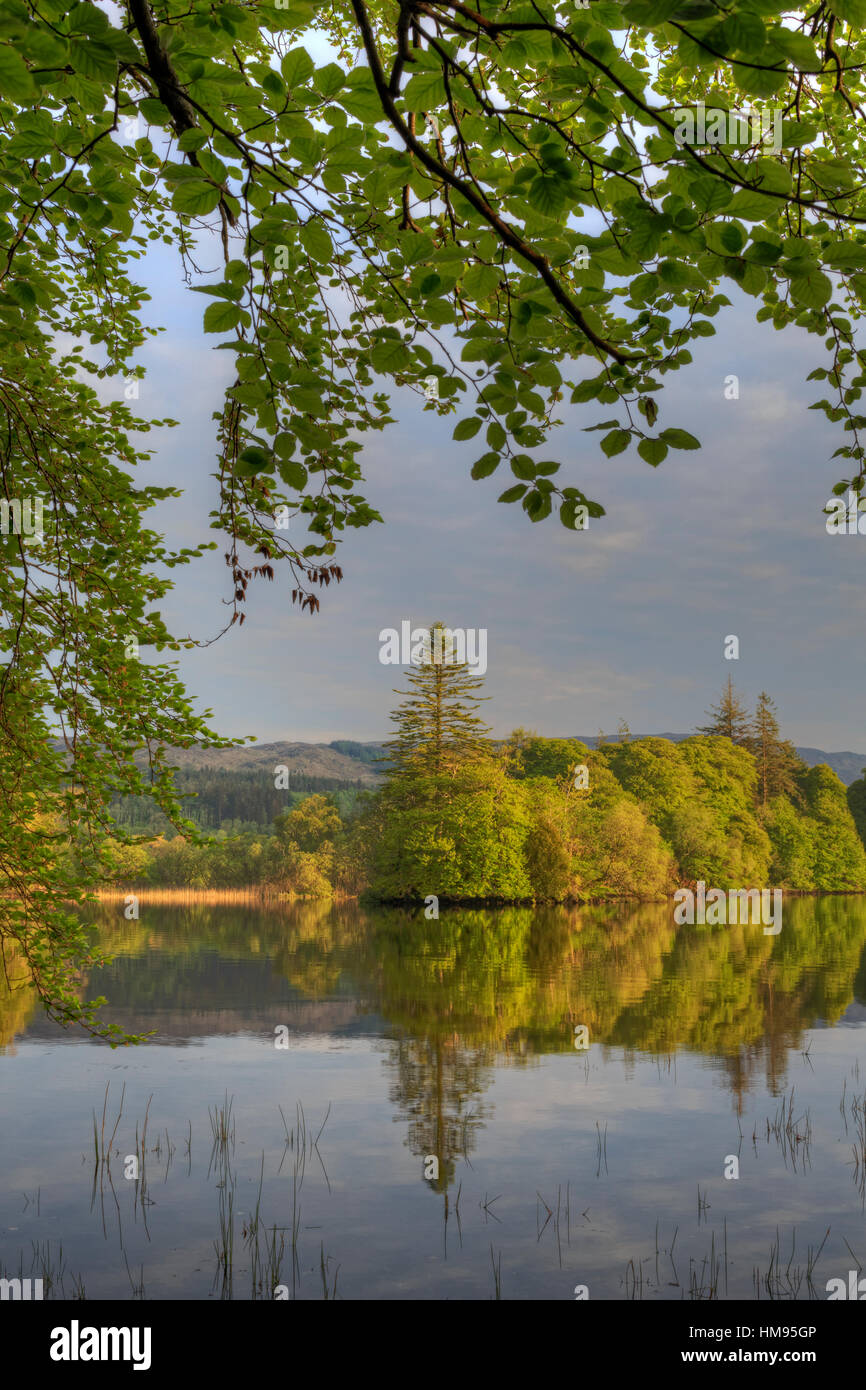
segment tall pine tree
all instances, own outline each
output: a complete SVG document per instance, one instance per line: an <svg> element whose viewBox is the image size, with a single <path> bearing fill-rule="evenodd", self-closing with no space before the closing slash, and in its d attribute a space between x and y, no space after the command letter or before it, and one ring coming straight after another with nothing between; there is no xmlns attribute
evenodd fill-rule
<svg viewBox="0 0 866 1390"><path fill-rule="evenodd" d="M476 714L480 700L490 698L474 694L483 686L483 679L472 675L469 665L455 660L456 644L448 629L438 622L428 632L420 665L408 676L411 691L394 691L408 697L389 717L396 726L395 737L385 742L391 764L385 775L405 773L442 773L491 753L490 729Z"/></svg>
<svg viewBox="0 0 866 1390"><path fill-rule="evenodd" d="M751 727L748 709L734 689L730 675L719 704L711 706L707 712L712 722L708 725L699 727L698 732L707 735L720 735L730 738L734 744L746 745L750 737Z"/></svg>
<svg viewBox="0 0 866 1390"><path fill-rule="evenodd" d="M755 714L746 744L755 757L757 765L759 798L764 807L773 796L797 794L796 771L804 765L791 742L781 739L775 703L767 693L762 691L758 698Z"/></svg>

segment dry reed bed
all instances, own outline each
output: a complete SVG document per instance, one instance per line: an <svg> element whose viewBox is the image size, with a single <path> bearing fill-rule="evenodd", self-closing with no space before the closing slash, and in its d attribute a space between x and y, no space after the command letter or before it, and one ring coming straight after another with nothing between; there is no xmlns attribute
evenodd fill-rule
<svg viewBox="0 0 866 1390"><path fill-rule="evenodd" d="M156 888L142 887L98 889L96 895L100 900L122 900L133 894L141 901L158 902L245 903L308 901L323 901L311 897L260 887L233 889L195 889L179 887ZM329 901L339 900L336 896Z"/></svg>

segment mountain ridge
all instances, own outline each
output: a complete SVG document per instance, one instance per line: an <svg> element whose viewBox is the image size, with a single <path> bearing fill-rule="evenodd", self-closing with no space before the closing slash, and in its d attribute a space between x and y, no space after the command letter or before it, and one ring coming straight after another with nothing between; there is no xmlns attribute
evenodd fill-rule
<svg viewBox="0 0 866 1390"><path fill-rule="evenodd" d="M204 767L232 772L251 771L267 766L271 772L277 764L286 765L290 774L337 779L353 783L360 781L369 786L376 786L382 773L373 760L385 752L380 742L342 739L326 743L282 740L225 749L171 749L171 761L180 768ZM857 780L866 768L866 752L843 750L829 752L809 746L797 746L797 752L810 767L822 763L829 765L846 786ZM658 734L634 734L629 740L654 737L680 742L693 735L667 732ZM597 745L597 736L563 735L576 738L592 749Z"/></svg>

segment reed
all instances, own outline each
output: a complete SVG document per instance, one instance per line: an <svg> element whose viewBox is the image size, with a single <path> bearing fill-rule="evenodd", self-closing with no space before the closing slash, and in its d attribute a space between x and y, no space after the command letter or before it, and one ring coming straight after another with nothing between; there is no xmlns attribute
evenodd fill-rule
<svg viewBox="0 0 866 1390"><path fill-rule="evenodd" d="M339 1265L335 1271L333 1281L333 1285L329 1287L328 1278L328 1265L332 1258L331 1256L325 1257L323 1243L321 1243L320 1264L320 1268L323 1287L323 1296L325 1301L334 1301L336 1297L337 1278L339 1271Z"/></svg>
<svg viewBox="0 0 866 1390"><path fill-rule="evenodd" d="M190 902L213 903L275 903L301 900L299 896L264 887L252 886L247 888L227 889L197 889L181 887L166 887L105 888L97 890L96 896L101 901L111 901L124 900L132 891L142 901L157 903L181 903Z"/></svg>
<svg viewBox="0 0 866 1390"><path fill-rule="evenodd" d="M792 1231L791 1252L786 1264L782 1264L780 1234L777 1226L775 1241L770 1251L768 1266L765 1272L756 1267L753 1270L753 1284L756 1291L756 1298L760 1298L763 1289L771 1299L796 1299L805 1278L809 1298L818 1296L814 1284L814 1277L817 1265L830 1232L829 1226L817 1250L810 1245L807 1249L805 1270L799 1265L793 1264L796 1247L796 1226Z"/></svg>
<svg viewBox="0 0 866 1390"><path fill-rule="evenodd" d="M856 1142L852 1147L854 1174L854 1179L861 1201L861 1207L866 1205L866 1095L861 1099L855 1095L851 1102L851 1115L854 1125ZM846 1121L846 1134L849 1128Z"/></svg>
<svg viewBox="0 0 866 1390"><path fill-rule="evenodd" d="M106 1085L101 1122L98 1127L96 1111L92 1111L94 1142L94 1161L96 1167L109 1166L116 1136L122 1116L125 1096L125 1082L123 1083L119 1110L107 1146L105 1140L105 1132L110 1081Z"/></svg>
<svg viewBox="0 0 866 1390"><path fill-rule="evenodd" d="M598 1121L596 1121L597 1137L597 1165L596 1176L600 1178L603 1167L604 1172L608 1173L607 1158L607 1133L608 1125L605 1121L604 1131L601 1130Z"/></svg>

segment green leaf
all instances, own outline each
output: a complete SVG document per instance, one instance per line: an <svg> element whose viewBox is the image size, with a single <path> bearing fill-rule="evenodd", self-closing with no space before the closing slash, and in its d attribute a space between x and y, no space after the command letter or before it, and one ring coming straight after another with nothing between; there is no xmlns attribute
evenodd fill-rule
<svg viewBox="0 0 866 1390"><path fill-rule="evenodd" d="M303 247L313 259L322 264L330 264L334 256L334 249L328 232L320 220L316 219L311 219L301 227L299 235Z"/></svg>
<svg viewBox="0 0 866 1390"><path fill-rule="evenodd" d="M568 186L559 171L548 174L539 172L527 186L527 196L531 205L545 216L554 218L563 210L568 200Z"/></svg>
<svg viewBox="0 0 866 1390"><path fill-rule="evenodd" d="M554 361L548 358L544 358L531 365L529 369L532 376L537 383L555 388L562 385L562 376L559 369Z"/></svg>
<svg viewBox="0 0 866 1390"><path fill-rule="evenodd" d="M113 82L117 74L118 66L117 58L111 45L89 36L84 38L71 38L69 46L69 55L70 63L77 75L88 78L100 83Z"/></svg>
<svg viewBox="0 0 866 1390"><path fill-rule="evenodd" d="M659 438L645 438L638 444L638 454L649 464L654 467L661 463L668 453L668 445Z"/></svg>
<svg viewBox="0 0 866 1390"><path fill-rule="evenodd" d="M244 466L244 471L253 474L268 469L272 463L272 456L260 447L252 446L242 450L237 461Z"/></svg>
<svg viewBox="0 0 866 1390"><path fill-rule="evenodd" d="M511 470L517 478L526 481L531 481L535 479L536 471L533 461L527 455L515 455L510 462Z"/></svg>
<svg viewBox="0 0 866 1390"><path fill-rule="evenodd" d="M828 7L830 11L853 26L860 28L866 27L866 0L828 0Z"/></svg>
<svg viewBox="0 0 866 1390"><path fill-rule="evenodd" d="M559 514L562 525L568 529L576 531L586 529L585 524L577 525L577 507L586 505L572 498L568 498L561 505ZM584 520L582 516L581 520L582 524Z"/></svg>
<svg viewBox="0 0 866 1390"><path fill-rule="evenodd" d="M571 401L574 403L585 403L599 398L599 393L605 383L597 378L591 378L583 381L576 386L571 395Z"/></svg>
<svg viewBox="0 0 866 1390"><path fill-rule="evenodd" d="M67 22L70 33L82 33L92 35L102 35L108 28L109 24L108 17L90 0L81 0L69 7Z"/></svg>
<svg viewBox="0 0 866 1390"><path fill-rule="evenodd" d="M236 302L242 297L242 288L229 284L217 283L213 284L190 286L191 291L229 300Z"/></svg>
<svg viewBox="0 0 866 1390"><path fill-rule="evenodd" d="M328 99L332 98L340 91L344 84L346 75L343 69L336 63L331 63L316 70L313 85L317 92Z"/></svg>
<svg viewBox="0 0 866 1390"><path fill-rule="evenodd" d="M498 466L500 461L500 454L491 451L485 454L474 463L471 469L471 477L476 480L484 478L492 474Z"/></svg>
<svg viewBox="0 0 866 1390"><path fill-rule="evenodd" d="M462 283L465 295L474 299L483 299L489 297L500 285L500 270L496 267L483 264L476 264L471 266L464 276Z"/></svg>
<svg viewBox="0 0 866 1390"><path fill-rule="evenodd" d="M523 505L533 523L540 521L551 513L552 505L549 494L533 490L524 501Z"/></svg>
<svg viewBox="0 0 866 1390"><path fill-rule="evenodd" d="M43 113L27 112L22 114L17 133L4 143L4 153L15 159L22 158L28 159L37 158L49 153L55 147L55 136L52 123L48 122L48 129L44 128L41 123L37 126L25 122L28 115L35 119Z"/></svg>
<svg viewBox="0 0 866 1390"><path fill-rule="evenodd" d="M527 492L527 488L526 484L518 484L508 489L501 494L497 500L500 502L511 503L520 499Z"/></svg>
<svg viewBox="0 0 866 1390"><path fill-rule="evenodd" d="M395 337L387 337L378 340L373 347L371 353L372 366L376 371L388 373L397 372L406 368L410 359L408 350L402 339Z"/></svg>
<svg viewBox="0 0 866 1390"><path fill-rule="evenodd" d="M171 114L159 99L153 98L144 98L138 102L138 109L149 125L168 126L171 122Z"/></svg>
<svg viewBox="0 0 866 1390"><path fill-rule="evenodd" d="M601 441L601 447L606 457L612 457L624 451L630 443L631 435L628 430L616 429L607 434Z"/></svg>
<svg viewBox="0 0 866 1390"><path fill-rule="evenodd" d="M763 221L778 214L780 210L784 205L784 200L772 198L747 190L741 190L735 194L726 209L726 214L747 221Z"/></svg>
<svg viewBox="0 0 866 1390"><path fill-rule="evenodd" d="M307 469L301 462L284 459L280 459L277 465L277 470L282 480L290 487L299 492L303 491L308 479Z"/></svg>
<svg viewBox="0 0 866 1390"><path fill-rule="evenodd" d="M667 20L681 8L683 0L631 0L623 7L623 16L629 22L644 27L654 27L661 24Z"/></svg>
<svg viewBox="0 0 866 1390"><path fill-rule="evenodd" d="M37 90L35 82L21 56L10 45L3 43L0 47L0 94L17 102L26 102L36 96Z"/></svg>
<svg viewBox="0 0 866 1390"><path fill-rule="evenodd" d="M250 270L245 261L238 259L233 259L226 264L224 273L227 280L239 286L245 285L250 278Z"/></svg>
<svg viewBox="0 0 866 1390"><path fill-rule="evenodd" d="M459 422L453 432L453 439L459 441L467 440L473 437L480 430L482 423L481 419L474 417L470 417Z"/></svg>
<svg viewBox="0 0 866 1390"><path fill-rule="evenodd" d="M715 212L727 207L732 197L732 191L729 185L718 178L703 175L691 184L689 191L696 210L702 213Z"/></svg>
<svg viewBox="0 0 866 1390"><path fill-rule="evenodd" d="M174 211L187 215L206 215L215 209L220 199L220 191L214 184L198 179L190 179L179 184L172 196L172 207Z"/></svg>
<svg viewBox="0 0 866 1390"><path fill-rule="evenodd" d="M738 255L745 243L746 237L741 227L734 222L723 224L719 233L719 239L725 251L732 255Z"/></svg>
<svg viewBox="0 0 866 1390"><path fill-rule="evenodd" d="M242 309L236 304L228 301L218 300L208 306L205 311L203 323L205 332L226 332L237 326L241 319Z"/></svg>
<svg viewBox="0 0 866 1390"><path fill-rule="evenodd" d="M790 283L791 294L794 300L812 309L820 309L832 298L832 284L829 278L815 266L801 274L792 276Z"/></svg>
<svg viewBox="0 0 866 1390"><path fill-rule="evenodd" d="M763 49L766 39L766 30L763 22L758 15L743 10L728 17L723 26L726 38L733 51L748 54L757 54Z"/></svg>
<svg viewBox="0 0 866 1390"><path fill-rule="evenodd" d="M368 68L358 68L349 74L347 80L348 90L344 90L339 97L340 105L363 124L373 124L382 119L382 107Z"/></svg>
<svg viewBox="0 0 866 1390"><path fill-rule="evenodd" d="M446 103L446 95L441 71L417 73L411 77L400 99L407 111L433 111Z"/></svg>
<svg viewBox="0 0 866 1390"><path fill-rule="evenodd" d="M8 283L5 288L10 297L23 308L28 309L35 308L37 301L35 292L29 283L19 278Z"/></svg>
<svg viewBox="0 0 866 1390"><path fill-rule="evenodd" d="M281 72L287 86L290 90L304 84L315 70L315 64L305 48L300 46L290 50L283 58L280 67Z"/></svg>
<svg viewBox="0 0 866 1390"><path fill-rule="evenodd" d="M782 148L786 150L790 148L811 144L816 140L818 133L818 126L810 123L782 120Z"/></svg>
<svg viewBox="0 0 866 1390"><path fill-rule="evenodd" d="M186 152L199 150L207 143L208 139L206 132L196 127L185 130L178 139L178 148L182 151Z"/></svg>
<svg viewBox="0 0 866 1390"><path fill-rule="evenodd" d="M698 439L688 432L679 428L674 427L660 431L659 438L672 448L687 450L693 450L701 447Z"/></svg>
<svg viewBox="0 0 866 1390"><path fill-rule="evenodd" d="M853 269L857 270L866 268L866 244L849 240L831 242L821 253L821 259L824 264L837 269L844 270Z"/></svg>
<svg viewBox="0 0 866 1390"><path fill-rule="evenodd" d="M669 225L669 219L663 215L656 214L639 201L630 200L621 204L618 210L628 226L623 235L628 252L642 262L653 258L658 250L662 236Z"/></svg>
<svg viewBox="0 0 866 1390"><path fill-rule="evenodd" d="M777 68L756 66L744 66L738 69L739 86L743 95L764 98L771 98L780 94L787 84L789 75L787 67L782 65ZM766 57L772 57L772 53L768 53Z"/></svg>
<svg viewBox="0 0 866 1390"><path fill-rule="evenodd" d="M744 251L745 258L760 265L775 265L782 255L781 247L773 243L758 239L750 243Z"/></svg>
<svg viewBox="0 0 866 1390"><path fill-rule="evenodd" d="M758 295L762 293L766 287L767 279L767 273L763 267L752 261L741 262L741 272L737 277L740 286L747 294Z"/></svg>

